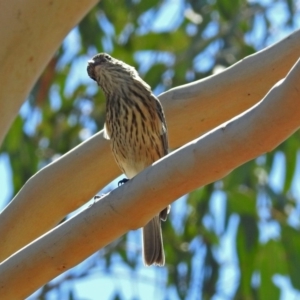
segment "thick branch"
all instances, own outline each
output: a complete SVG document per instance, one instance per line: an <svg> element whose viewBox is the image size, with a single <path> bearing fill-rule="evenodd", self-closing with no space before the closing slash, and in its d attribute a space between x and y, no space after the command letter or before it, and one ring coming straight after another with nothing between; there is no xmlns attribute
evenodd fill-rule
<svg viewBox="0 0 300 300"><path fill-rule="evenodd" d="M109 146L109 142L103 138L102 132L100 132L36 174L29 180L0 216L0 234L2 241L2 245L0 249L0 261L4 259L39 236L55 226L63 217L83 204L120 173L113 159ZM282 41L239 62L222 73L194 83L175 88L160 96L166 113L171 147L176 148L226 121L258 102L273 84L278 80L284 77L298 57L300 52L300 30Z"/></svg>
<svg viewBox="0 0 300 300"><path fill-rule="evenodd" d="M198 187L220 179L240 165L274 148L300 127L300 111L299 107L300 91L299 87L300 75L300 58L287 77L273 88L264 99L255 107L226 125L222 126L201 138L195 140L164 158L145 170L130 181L70 220L60 226L3 262L0 268L0 293L4 299L23 299L45 283L75 265L129 230L139 228L148 222L154 215L180 196Z"/></svg>
<svg viewBox="0 0 300 300"><path fill-rule="evenodd" d="M202 134L209 131L243 112L251 107L263 98L272 86L286 75L298 59L300 51L300 29L281 41L238 62L220 74L208 77L202 80L174 88L159 96L165 109L169 131L170 143L173 149L181 146L189 141L198 137Z"/></svg>
<svg viewBox="0 0 300 300"><path fill-rule="evenodd" d="M32 0L28 1L10 0L2 0L0 4L0 37L1 44L0 51L0 80L1 84L0 95L0 109L1 113L0 124L0 146L5 135L34 84L63 39L68 33L98 1L96 0L87 0L77 1L65 0L55 1L51 0L47 1Z"/></svg>

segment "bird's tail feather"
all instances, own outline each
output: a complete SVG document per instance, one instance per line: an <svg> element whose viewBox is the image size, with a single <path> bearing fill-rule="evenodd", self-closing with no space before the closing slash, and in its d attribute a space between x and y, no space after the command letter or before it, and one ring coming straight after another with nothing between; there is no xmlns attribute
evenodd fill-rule
<svg viewBox="0 0 300 300"><path fill-rule="evenodd" d="M153 265L163 266L165 262L165 258L163 246L162 231L160 222L160 218L157 214L143 229L143 254L144 264L147 266Z"/></svg>

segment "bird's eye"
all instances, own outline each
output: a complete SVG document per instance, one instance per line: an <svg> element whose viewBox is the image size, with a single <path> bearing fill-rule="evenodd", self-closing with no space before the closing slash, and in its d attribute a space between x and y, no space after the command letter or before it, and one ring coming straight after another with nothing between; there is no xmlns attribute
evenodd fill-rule
<svg viewBox="0 0 300 300"><path fill-rule="evenodd" d="M105 57L107 60L111 60L111 57L109 55L105 55Z"/></svg>

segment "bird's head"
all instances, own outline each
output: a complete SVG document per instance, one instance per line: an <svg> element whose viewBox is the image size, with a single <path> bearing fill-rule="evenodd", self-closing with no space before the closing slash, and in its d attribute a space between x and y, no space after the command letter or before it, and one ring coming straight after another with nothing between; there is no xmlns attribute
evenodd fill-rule
<svg viewBox="0 0 300 300"><path fill-rule="evenodd" d="M92 59L88 61L87 72L91 79L95 80L102 89L106 92L110 91L111 92L115 89L120 87L124 88L129 85L136 84L142 84L146 88L150 90L150 88L140 77L134 67L131 66L117 59L116 59L105 53L100 53L95 55Z"/></svg>

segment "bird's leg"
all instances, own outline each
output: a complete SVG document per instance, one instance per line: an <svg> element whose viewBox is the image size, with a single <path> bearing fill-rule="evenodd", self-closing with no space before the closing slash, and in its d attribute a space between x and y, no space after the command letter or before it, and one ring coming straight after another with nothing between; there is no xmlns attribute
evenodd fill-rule
<svg viewBox="0 0 300 300"><path fill-rule="evenodd" d="M98 200L104 197L106 194L102 194L99 196L100 195L95 195L93 198L94 202L92 203L95 204L96 200Z"/></svg>
<svg viewBox="0 0 300 300"><path fill-rule="evenodd" d="M128 181L130 180L126 178L124 178L118 182L118 186L120 186L124 184Z"/></svg>
<svg viewBox="0 0 300 300"><path fill-rule="evenodd" d="M96 203L96 200L100 199L101 197L102 199L102 196L96 195L93 197L94 203L93 201L92 205Z"/></svg>

